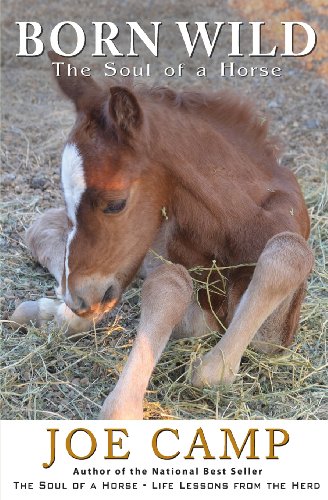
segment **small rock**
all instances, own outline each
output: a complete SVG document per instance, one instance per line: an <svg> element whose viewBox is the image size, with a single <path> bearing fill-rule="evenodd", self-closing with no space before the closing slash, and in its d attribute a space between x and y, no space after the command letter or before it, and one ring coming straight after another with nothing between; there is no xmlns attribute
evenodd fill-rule
<svg viewBox="0 0 328 500"><path fill-rule="evenodd" d="M89 385L89 381L88 377L85 377L81 379L80 382L81 386L85 386L84 387Z"/></svg>
<svg viewBox="0 0 328 500"><path fill-rule="evenodd" d="M10 174L5 174L1 179L1 184L5 187L12 185L12 184L15 179L16 175L12 173Z"/></svg>
<svg viewBox="0 0 328 500"><path fill-rule="evenodd" d="M271 100L268 105L269 108L278 108L279 106L278 102L275 100Z"/></svg>
<svg viewBox="0 0 328 500"><path fill-rule="evenodd" d="M30 186L34 189L45 189L47 184L47 179L43 177L33 177L30 183Z"/></svg>
<svg viewBox="0 0 328 500"><path fill-rule="evenodd" d="M314 129L319 128L319 123L317 119L309 119L304 122L304 126L309 129Z"/></svg>

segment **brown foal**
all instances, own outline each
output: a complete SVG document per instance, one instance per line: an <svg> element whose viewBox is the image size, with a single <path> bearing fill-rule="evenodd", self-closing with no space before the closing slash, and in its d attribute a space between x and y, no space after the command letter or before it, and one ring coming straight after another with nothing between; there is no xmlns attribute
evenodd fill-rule
<svg viewBox="0 0 328 500"><path fill-rule="evenodd" d="M142 290L141 318L136 339L127 363L115 388L104 402L101 417L119 419L142 418L144 396L152 371L170 336L197 336L218 328L222 322L229 326L215 348L194 363L192 381L197 386L232 382L236 376L244 350L252 343L259 350L270 353L292 342L298 322L306 281L313 264L313 255L306 242L309 235L309 219L303 197L294 175L277 161L277 145L268 138L266 122L258 118L251 103L246 103L228 91L211 94L188 92L177 93L167 88L100 86L90 77L62 77L57 78L60 88L76 104L76 122L67 140L62 159L62 184L67 208L49 210L34 223L27 233L27 243L35 258L50 270L60 284L58 294L62 301L55 304L39 300L29 317L41 322L54 315L59 323L66 321L68 333L88 330L91 324L116 305L124 291L140 268L146 277ZM209 294L201 289L196 300L191 277L200 275L186 271L198 266L209 268L215 260L218 267L226 267L222 277L227 292ZM212 290L219 289L219 276L214 270L209 280ZM152 248L172 263L165 263L148 253ZM29 307L23 304L13 315L17 322L22 322L20 313ZM67 64L66 60L50 52L51 61ZM252 263L257 265L240 267L235 266Z"/></svg>

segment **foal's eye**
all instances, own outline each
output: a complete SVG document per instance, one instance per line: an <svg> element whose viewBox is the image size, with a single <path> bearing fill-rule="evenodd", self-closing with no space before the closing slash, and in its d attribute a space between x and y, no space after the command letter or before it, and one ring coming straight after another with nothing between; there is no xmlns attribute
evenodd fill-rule
<svg viewBox="0 0 328 500"><path fill-rule="evenodd" d="M126 205L126 200L113 200L112 202L111 200L103 211L106 214L113 214L121 212L125 207Z"/></svg>

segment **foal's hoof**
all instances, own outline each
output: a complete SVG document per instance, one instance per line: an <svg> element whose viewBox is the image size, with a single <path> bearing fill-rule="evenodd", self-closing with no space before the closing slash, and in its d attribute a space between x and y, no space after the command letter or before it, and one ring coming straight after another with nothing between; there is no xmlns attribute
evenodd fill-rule
<svg viewBox="0 0 328 500"><path fill-rule="evenodd" d="M106 399L100 412L99 419L104 420L143 420L143 406L142 402L137 404L130 402L123 401L123 397L117 399L110 394Z"/></svg>
<svg viewBox="0 0 328 500"><path fill-rule="evenodd" d="M230 385L235 381L238 371L240 363L231 364L228 360L222 361L206 355L203 357L198 359L193 363L191 381L192 385L199 388L208 387L219 385Z"/></svg>
<svg viewBox="0 0 328 500"><path fill-rule="evenodd" d="M39 327L43 324L53 319L56 309L58 301L51 299L46 298L42 298L37 301L27 301L20 304L15 310L13 314L10 319L13 323L13 326L16 327L16 325L25 326L30 324L34 324L34 326Z"/></svg>
<svg viewBox="0 0 328 500"><path fill-rule="evenodd" d="M15 328L27 326L30 322L31 323L38 327L40 326L39 315L39 308L37 302L31 301L27 301L22 303L16 308L14 312L10 318L11 323L12 321L11 327Z"/></svg>
<svg viewBox="0 0 328 500"><path fill-rule="evenodd" d="M55 314L55 320L57 324L61 329L67 337L71 337L77 340L85 335L85 333L89 331L93 328L94 324L92 319L82 318L73 313L73 311L63 302L58 305Z"/></svg>

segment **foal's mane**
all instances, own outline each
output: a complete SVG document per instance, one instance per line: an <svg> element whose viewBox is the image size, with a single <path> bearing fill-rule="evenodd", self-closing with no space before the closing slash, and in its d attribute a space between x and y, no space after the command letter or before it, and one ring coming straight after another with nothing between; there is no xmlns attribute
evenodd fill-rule
<svg viewBox="0 0 328 500"><path fill-rule="evenodd" d="M259 147L267 154L276 156L281 149L281 145L276 137L268 137L268 121L266 117L259 115L256 104L249 98L245 97L241 97L234 91L226 89L218 92L184 91L178 92L164 86L157 86L149 87L142 84L133 86L134 92L143 99L150 101L155 101L173 109L177 109L202 119L215 121L216 125L222 129L222 133L227 132L235 135L238 140L248 141L250 148L255 147Z"/></svg>

